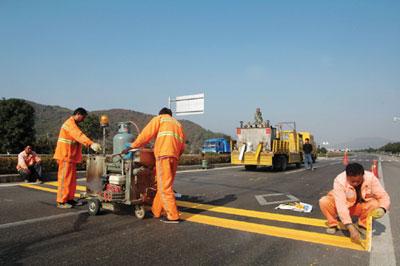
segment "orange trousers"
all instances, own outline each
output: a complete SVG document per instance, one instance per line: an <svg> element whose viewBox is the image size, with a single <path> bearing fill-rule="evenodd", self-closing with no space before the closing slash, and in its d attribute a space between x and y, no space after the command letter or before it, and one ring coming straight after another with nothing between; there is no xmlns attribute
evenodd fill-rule
<svg viewBox="0 0 400 266"><path fill-rule="evenodd" d="M379 202L375 199L370 199L369 201L361 203L357 203L353 206L349 208L350 216L358 216L358 224L366 229L366 224L368 215L371 211L379 207ZM328 222L328 227L333 227L338 225L338 221L337 218L338 216L334 198L332 194L328 194L328 195L321 198L319 202L321 211L326 218Z"/></svg>
<svg viewBox="0 0 400 266"><path fill-rule="evenodd" d="M62 203L64 203L72 199L73 201L76 190L76 163L73 163L59 160L58 163L58 183L57 198L57 202Z"/></svg>
<svg viewBox="0 0 400 266"><path fill-rule="evenodd" d="M172 157L162 157L158 158L157 157L156 166L157 188L157 192L153 202L152 209L153 216L157 218L164 214L165 214L169 220L179 220L179 214L177 208L174 191L173 190L173 185L177 169L178 162L176 158Z"/></svg>

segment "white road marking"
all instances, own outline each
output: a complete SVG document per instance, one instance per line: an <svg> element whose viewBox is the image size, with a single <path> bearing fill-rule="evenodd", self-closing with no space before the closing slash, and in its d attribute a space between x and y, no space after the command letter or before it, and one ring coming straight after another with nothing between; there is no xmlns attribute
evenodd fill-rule
<svg viewBox="0 0 400 266"><path fill-rule="evenodd" d="M19 182L21 183L8 183L0 184L0 187L11 187L18 186L22 183L24 182Z"/></svg>
<svg viewBox="0 0 400 266"><path fill-rule="evenodd" d="M304 169L300 169L291 171L284 172L285 175L288 175L289 174L301 172L307 170L303 168Z"/></svg>
<svg viewBox="0 0 400 266"><path fill-rule="evenodd" d="M273 193L271 194L255 195L255 197L259 204L262 206L276 204L286 203L300 201L299 199L292 195L283 193ZM266 197L277 197L279 196L284 196L288 199L285 200L275 201L267 201Z"/></svg>
<svg viewBox="0 0 400 266"><path fill-rule="evenodd" d="M39 222L46 221L63 218L71 216L75 216L83 213L87 213L87 210L84 211L70 212L63 214L55 215L44 217L37 218L20 221L10 223L2 224L0 226L0 230L3 229L7 229L18 226L31 224Z"/></svg>
<svg viewBox="0 0 400 266"><path fill-rule="evenodd" d="M376 266L380 265L391 266L396 266L396 259L393 244L393 240L390 222L389 213L383 217L378 221L383 224L386 230L379 235L373 237L372 242L372 249L370 257L370 266ZM383 177L383 173L381 161L379 161L378 168L380 179L383 186L384 186Z"/></svg>

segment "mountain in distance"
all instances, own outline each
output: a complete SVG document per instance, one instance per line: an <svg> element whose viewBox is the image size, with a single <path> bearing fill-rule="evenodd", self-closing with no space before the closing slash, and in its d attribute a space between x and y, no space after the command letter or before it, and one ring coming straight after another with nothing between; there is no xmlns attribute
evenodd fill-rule
<svg viewBox="0 0 400 266"><path fill-rule="evenodd" d="M394 142L395 141L386 138L378 137L363 137L361 138L357 138L350 141L341 143L340 144L332 145L337 149L343 149L347 148L351 150L356 150L372 148L379 148L390 142Z"/></svg>
<svg viewBox="0 0 400 266"><path fill-rule="evenodd" d="M63 122L72 114L73 110L58 106L45 105L29 101L27 101L35 110L35 129L38 137L46 137L50 139L54 139L58 137L60 128ZM109 116L110 126L107 141L108 145L112 143L112 138L117 132L117 122L134 121L141 131L145 126L154 116L154 115L147 114L131 110L121 109L111 109L109 110L102 110L92 111L88 114L94 114L98 116L105 115ZM191 121L187 120L179 120L184 128L188 144L187 142L185 153L199 153L205 139L212 138L223 137L228 139L232 138L225 134L210 131ZM135 128L131 126L131 133L136 136L137 134Z"/></svg>

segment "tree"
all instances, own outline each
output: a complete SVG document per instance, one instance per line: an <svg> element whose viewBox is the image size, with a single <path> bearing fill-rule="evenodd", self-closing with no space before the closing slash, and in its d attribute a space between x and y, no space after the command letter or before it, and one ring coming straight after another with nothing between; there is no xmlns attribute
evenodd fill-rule
<svg viewBox="0 0 400 266"><path fill-rule="evenodd" d="M102 130L100 126L100 121L99 116L98 116L94 114L89 114L86 118L84 122L80 123L79 126L84 134L90 138L92 140L98 140L102 139Z"/></svg>
<svg viewBox="0 0 400 266"><path fill-rule="evenodd" d="M19 153L26 145L31 145L35 142L34 117L34 108L24 100L18 99L6 99L4 98L0 100L0 153Z"/></svg>

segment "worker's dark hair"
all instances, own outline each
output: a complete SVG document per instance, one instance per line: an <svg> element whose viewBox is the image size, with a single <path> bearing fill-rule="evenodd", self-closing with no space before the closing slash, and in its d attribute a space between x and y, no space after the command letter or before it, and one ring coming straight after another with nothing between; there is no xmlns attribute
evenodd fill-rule
<svg viewBox="0 0 400 266"><path fill-rule="evenodd" d="M165 107L163 108L159 111L159 115L166 114L170 115L171 116L172 116L172 112L171 109Z"/></svg>
<svg viewBox="0 0 400 266"><path fill-rule="evenodd" d="M73 115L77 115L77 114L85 116L89 115L88 114L88 113L84 108L80 107L76 109L73 113Z"/></svg>
<svg viewBox="0 0 400 266"><path fill-rule="evenodd" d="M351 163L346 166L346 175L349 176L357 176L364 175L364 169L362 165L358 163Z"/></svg>
<svg viewBox="0 0 400 266"><path fill-rule="evenodd" d="M309 138L305 138L306 142L308 140L309 142Z"/></svg>

